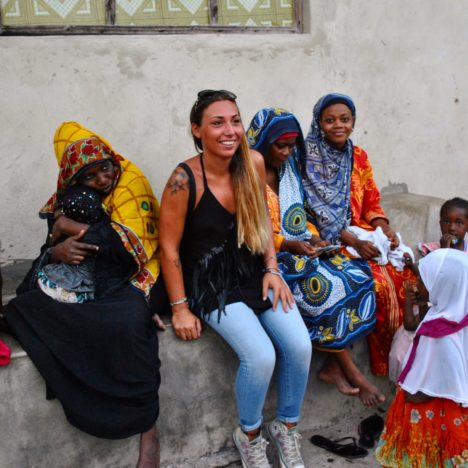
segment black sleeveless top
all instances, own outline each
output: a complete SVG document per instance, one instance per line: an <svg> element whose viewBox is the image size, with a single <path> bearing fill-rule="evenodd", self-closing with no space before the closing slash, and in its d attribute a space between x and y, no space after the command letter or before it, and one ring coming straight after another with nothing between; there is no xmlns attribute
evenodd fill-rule
<svg viewBox="0 0 468 468"><path fill-rule="evenodd" d="M185 170L189 178L189 195L188 208L183 235L180 247L180 254L183 270L185 288L191 310L199 316L204 316L218 308L218 321L225 310L225 306L237 302L243 302L257 313L261 313L271 307L271 302L262 300L263 256L252 254L245 245L237 247L237 233L235 216L223 207L208 187L202 155L200 161L203 177L204 191L198 204L195 208L196 191L195 178L189 166L184 163L178 165Z"/></svg>

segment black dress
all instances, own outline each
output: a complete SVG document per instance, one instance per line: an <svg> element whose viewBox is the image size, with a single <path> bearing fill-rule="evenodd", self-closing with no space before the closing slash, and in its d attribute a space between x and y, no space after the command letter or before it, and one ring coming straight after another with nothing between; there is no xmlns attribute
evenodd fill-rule
<svg viewBox="0 0 468 468"><path fill-rule="evenodd" d="M98 437L113 439L123 438L149 430L155 423L159 412L158 391L160 380L157 336L149 305L143 295L127 282L135 268L135 263L131 256L124 248L117 234L108 224L107 239L97 262L99 266L96 281L96 299L88 303L72 304L57 302L35 287L35 273L48 259L45 249L18 291L19 295L5 307L5 318L15 337L21 344L45 380L49 397L54 396L59 399L69 422L81 430Z"/></svg>
<svg viewBox="0 0 468 468"><path fill-rule="evenodd" d="M203 175L204 191L196 208L195 206L196 189L194 176L189 166L184 163L179 164L189 176L189 195L188 210L180 250L180 254L184 275L184 283L191 310L199 316L204 316L218 308L218 320L220 320L226 305L238 302L244 302L258 314L272 307L271 302L262 298L263 256L252 254L245 245L238 247L235 215L224 208L209 189L201 155L200 160Z"/></svg>

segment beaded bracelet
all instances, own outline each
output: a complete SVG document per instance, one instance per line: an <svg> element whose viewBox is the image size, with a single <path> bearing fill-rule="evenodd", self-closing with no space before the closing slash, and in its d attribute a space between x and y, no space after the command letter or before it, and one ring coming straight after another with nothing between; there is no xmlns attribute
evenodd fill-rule
<svg viewBox="0 0 468 468"><path fill-rule="evenodd" d="M184 297L180 299L169 303L170 307L181 304L189 302L187 297Z"/></svg>

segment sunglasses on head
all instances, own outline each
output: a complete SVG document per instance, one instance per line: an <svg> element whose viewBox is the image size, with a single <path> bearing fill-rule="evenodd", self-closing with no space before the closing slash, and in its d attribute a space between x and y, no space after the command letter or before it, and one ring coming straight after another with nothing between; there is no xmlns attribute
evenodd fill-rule
<svg viewBox="0 0 468 468"><path fill-rule="evenodd" d="M203 90L197 93L198 102L209 99L216 96L221 96L226 97L229 99L236 100L237 96L233 93L229 91L225 90Z"/></svg>

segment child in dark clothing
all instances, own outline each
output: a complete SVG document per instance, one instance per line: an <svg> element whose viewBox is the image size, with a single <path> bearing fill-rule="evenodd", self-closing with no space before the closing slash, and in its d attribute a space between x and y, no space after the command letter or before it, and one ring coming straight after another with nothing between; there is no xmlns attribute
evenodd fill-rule
<svg viewBox="0 0 468 468"><path fill-rule="evenodd" d="M44 266L38 275L38 285L43 292L57 301L71 303L81 303L94 299L95 285L95 275L96 257L87 257L83 262L77 265L69 265L65 263L50 263ZM60 205L60 215L66 216L74 221L90 225L103 221L106 217L102 207L101 195L95 190L80 184L75 184L68 189L63 196ZM81 241L99 246L101 239L98 233L86 231ZM52 243L64 236L57 229L49 236Z"/></svg>

